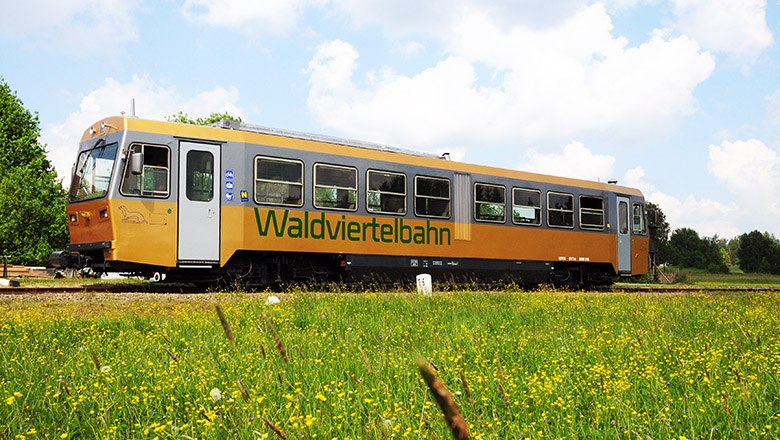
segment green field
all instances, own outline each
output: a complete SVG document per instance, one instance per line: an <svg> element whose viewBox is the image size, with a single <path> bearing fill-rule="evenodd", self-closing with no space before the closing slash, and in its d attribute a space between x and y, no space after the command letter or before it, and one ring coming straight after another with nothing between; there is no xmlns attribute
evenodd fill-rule
<svg viewBox="0 0 780 440"><path fill-rule="evenodd" d="M765 274L747 273L714 274L701 271L695 271L688 269L687 274L688 281L695 285L710 286L716 287L723 286L773 287L780 288L780 275Z"/></svg>
<svg viewBox="0 0 780 440"><path fill-rule="evenodd" d="M678 286L685 289L698 287L709 289L744 290L759 289L780 290L780 275L753 273L744 273L733 267L731 273L711 273L704 270L685 268L666 267L659 270L657 282L649 283L645 277L639 280L630 283L620 282L616 284L618 288L640 284L644 284L648 287L656 286L671 287Z"/></svg>
<svg viewBox="0 0 780 440"><path fill-rule="evenodd" d="M454 292L426 297L409 293L290 293L280 295L282 304L265 306L266 294L150 295L85 294L50 298L7 298L0 300L0 438L281 438L269 425L290 439L449 438L450 432L417 369L414 358L421 356L433 362L467 422L472 438L609 438L621 439L778 438L780 427L780 294L775 292L714 294L694 293L646 294L545 292ZM219 304L234 338L230 343L214 305Z"/></svg>

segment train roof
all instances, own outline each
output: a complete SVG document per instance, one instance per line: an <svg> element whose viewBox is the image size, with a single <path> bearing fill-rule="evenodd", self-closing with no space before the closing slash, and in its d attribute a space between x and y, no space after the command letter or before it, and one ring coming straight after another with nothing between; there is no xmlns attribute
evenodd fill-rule
<svg viewBox="0 0 780 440"><path fill-rule="evenodd" d="M304 140L352 147L369 149L410 155L438 159L443 159L441 155L427 152L401 148L379 143L310 133L293 131L289 130L249 124L237 121L225 119L210 126L214 127L246 131L254 133L272 135Z"/></svg>
<svg viewBox="0 0 780 440"><path fill-rule="evenodd" d="M170 122L149 120L123 116L103 118L86 129L82 138L82 142L105 134L107 130L122 131L133 131L165 134L182 138L240 142L269 145L293 149L333 154L340 154L368 159L431 167L475 174L489 175L524 180L579 187L638 196L643 196L638 189L615 184L548 175L508 169L451 161L439 155L376 143L246 124L233 121L223 121L213 126L202 126Z"/></svg>

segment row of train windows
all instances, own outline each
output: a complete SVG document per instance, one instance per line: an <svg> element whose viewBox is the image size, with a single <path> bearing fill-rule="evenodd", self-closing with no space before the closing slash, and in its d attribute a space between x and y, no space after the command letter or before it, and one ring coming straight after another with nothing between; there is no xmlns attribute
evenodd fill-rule
<svg viewBox="0 0 780 440"><path fill-rule="evenodd" d="M254 199L257 204L299 207L303 206L303 161L263 156L256 156L254 166ZM352 167L317 163L314 167L314 207L321 209L356 211L358 202L358 170ZM161 197L168 197L169 150L164 147L136 144L131 146L132 152L144 152L143 175L133 175L126 169L121 188L122 194ZM366 210L373 213L403 215L407 213L406 175L402 173L368 169ZM451 189L450 179L416 175L414 183L414 214L419 217L450 219ZM501 223L506 222L506 188L500 185L484 183L474 183L474 216L477 221ZM536 189L513 187L511 191L512 204L511 211L512 221L516 224L538 226L542 224L542 192ZM574 228L574 195L566 192L546 192L547 224L553 227ZM605 226L604 198L596 196L579 195L579 225L582 229L603 230ZM633 203L631 215L633 233L644 234L646 230L642 204ZM627 233L627 206L620 205L620 233ZM187 179L187 196L193 200L202 200L190 196L190 180L197 184L197 175ZM210 178L203 187L211 191ZM188 160L189 169L196 169Z"/></svg>
<svg viewBox="0 0 780 440"><path fill-rule="evenodd" d="M134 144L130 146L129 153L141 153L143 157L143 166L140 174L133 174L128 160L120 187L120 191L123 195L162 198L169 197L170 150L166 147L142 144ZM186 175L185 182L187 199L194 201L209 201L213 199L214 193L213 181L214 177L214 159L211 152L194 150L188 152L186 158Z"/></svg>
<svg viewBox="0 0 780 440"><path fill-rule="evenodd" d="M255 160L255 203L299 207L303 205L303 162L296 160L259 156ZM356 211L358 202L358 169L351 167L318 163L314 167L314 204L315 208ZM380 170L368 170L366 210L374 213L400 215L406 214L406 174ZM414 214L419 217L450 218L451 192L450 179L417 175L414 179ZM501 223L506 222L506 188L500 185L481 183L474 183L474 216L477 221ZM540 226L542 221L542 194L540 190L514 187L512 191L512 221L516 224ZM546 192L547 224L553 227L574 228L574 195L561 192ZM579 195L579 224L582 229L603 230L605 226L605 212L603 197ZM644 234L646 230L642 205L634 202L632 216L634 233Z"/></svg>

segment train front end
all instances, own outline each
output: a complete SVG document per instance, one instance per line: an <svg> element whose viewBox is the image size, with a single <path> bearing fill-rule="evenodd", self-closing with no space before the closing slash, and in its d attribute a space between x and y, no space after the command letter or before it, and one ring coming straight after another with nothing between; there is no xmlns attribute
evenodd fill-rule
<svg viewBox="0 0 780 440"><path fill-rule="evenodd" d="M150 152L143 156L144 146L128 140L128 119L123 117L110 117L97 122L85 130L80 143L67 198L66 211L71 241L65 250L51 253L50 262L54 267L76 269L86 273L118 272L149 275L163 268L175 265L175 223L168 219L174 212L176 205L170 194L170 152L166 149L163 157L154 157ZM164 166L150 166L153 159ZM155 197L142 198L148 192Z"/></svg>

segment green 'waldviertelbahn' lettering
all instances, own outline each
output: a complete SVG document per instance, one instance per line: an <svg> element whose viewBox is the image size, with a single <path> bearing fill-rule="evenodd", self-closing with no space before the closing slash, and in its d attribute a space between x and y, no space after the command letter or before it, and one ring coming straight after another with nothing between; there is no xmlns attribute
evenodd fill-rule
<svg viewBox="0 0 780 440"><path fill-rule="evenodd" d="M302 218L298 216L291 216L289 210L284 210L280 216L276 210L267 210L265 218L261 218L261 213L258 208L254 208L255 215L259 236L264 237L269 236L323 240L364 241L371 241L385 243L392 243L434 245L451 245L451 232L449 228L431 226L430 221L426 221L425 226L418 225L412 226L406 224L402 218L395 218L393 223L379 223L376 218L371 218L370 222L346 221L346 214L337 220L327 219L325 213L311 215L304 210Z"/></svg>

